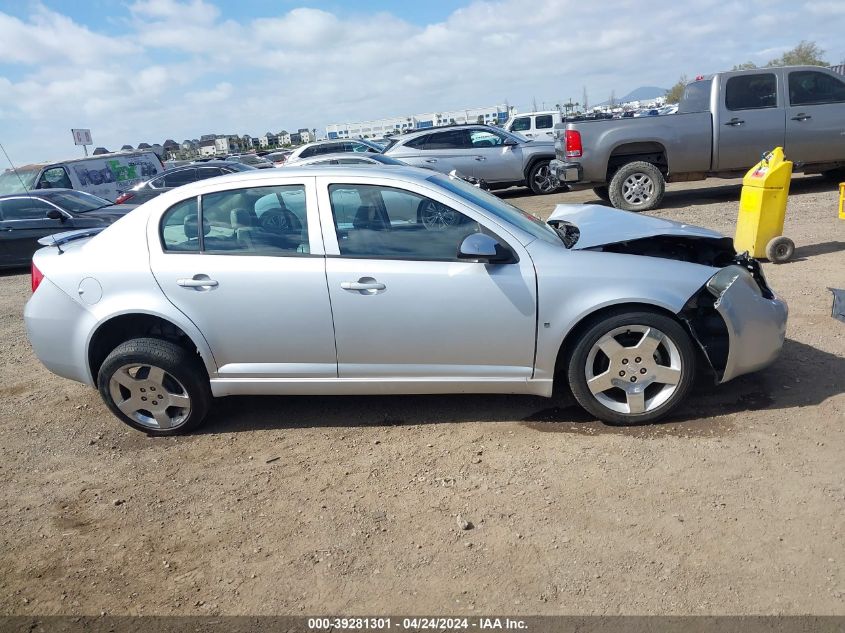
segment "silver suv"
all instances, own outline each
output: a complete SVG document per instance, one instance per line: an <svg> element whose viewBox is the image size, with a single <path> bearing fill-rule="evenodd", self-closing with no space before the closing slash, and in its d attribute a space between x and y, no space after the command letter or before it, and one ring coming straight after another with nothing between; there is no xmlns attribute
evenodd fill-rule
<svg viewBox="0 0 845 633"><path fill-rule="evenodd" d="M384 153L414 166L432 168L447 173L453 168L466 175L483 180L494 190L515 186L527 186L536 194L548 194L559 190L559 186L552 181L548 163L554 158L554 142L528 139L520 135L485 125L462 125L421 130L398 137Z"/></svg>

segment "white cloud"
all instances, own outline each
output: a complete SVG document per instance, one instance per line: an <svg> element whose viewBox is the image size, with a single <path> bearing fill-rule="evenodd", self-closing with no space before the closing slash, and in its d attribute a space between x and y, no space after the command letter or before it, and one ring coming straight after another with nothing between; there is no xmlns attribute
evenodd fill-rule
<svg viewBox="0 0 845 633"><path fill-rule="evenodd" d="M41 5L37 5L28 22L0 12L0 59L4 63L43 64L60 64L85 65L110 57L131 55L139 50L131 42L122 42L115 38L94 33L87 28L74 22L64 15L51 11Z"/></svg>
<svg viewBox="0 0 845 633"><path fill-rule="evenodd" d="M329 123L509 102L526 107L534 97L548 105L568 99L579 100L585 85L593 102L603 101L613 89L618 97L641 85L670 86L679 76L713 72L750 59L762 64L811 35L838 62L842 29L830 17L842 3L772 1L763 16L755 3L715 0L669 3L644 0L607 0L599 5L578 0L476 0L437 23L418 25L401 18L401 2L393 13L357 14L344 17L317 8L293 8L253 20L226 19L228 5L208 0L137 0L113 20L124 32L99 33L67 16L37 5L25 20L0 12L0 64L17 65L17 73L0 73L0 113L14 125L3 125L0 139L22 159L57 158L74 151L69 145L69 127L91 127L97 144L109 147L217 132L261 134L267 130L321 127ZM831 11L814 11L825 3Z"/></svg>

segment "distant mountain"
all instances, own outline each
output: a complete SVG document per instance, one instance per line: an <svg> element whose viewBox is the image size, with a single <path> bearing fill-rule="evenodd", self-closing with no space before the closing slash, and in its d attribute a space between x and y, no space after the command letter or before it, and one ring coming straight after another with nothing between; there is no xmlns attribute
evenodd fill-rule
<svg viewBox="0 0 845 633"><path fill-rule="evenodd" d="M633 101L647 101L666 95L667 89L651 86L644 86L635 89L626 95L615 99L616 103L623 103ZM591 106L600 106L609 105L609 100L598 104L591 104Z"/></svg>

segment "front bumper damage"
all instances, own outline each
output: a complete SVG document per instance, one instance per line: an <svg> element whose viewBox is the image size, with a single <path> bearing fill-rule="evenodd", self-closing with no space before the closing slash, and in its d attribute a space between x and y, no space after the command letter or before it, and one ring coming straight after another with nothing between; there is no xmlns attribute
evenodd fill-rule
<svg viewBox="0 0 845 633"><path fill-rule="evenodd" d="M760 295L753 279L741 275L734 281L714 303L714 307L725 322L729 338L729 349L726 364L720 382L725 382L738 376L759 370L771 364L778 356L784 343L788 310L787 303L776 296L769 298Z"/></svg>
<svg viewBox="0 0 845 633"><path fill-rule="evenodd" d="M715 296L710 283L693 296L680 314L712 367L717 383L723 383L739 376L759 370L771 364L778 356L784 343L788 311L788 305L769 289L756 261L740 255L736 262L750 274L740 274L723 290Z"/></svg>

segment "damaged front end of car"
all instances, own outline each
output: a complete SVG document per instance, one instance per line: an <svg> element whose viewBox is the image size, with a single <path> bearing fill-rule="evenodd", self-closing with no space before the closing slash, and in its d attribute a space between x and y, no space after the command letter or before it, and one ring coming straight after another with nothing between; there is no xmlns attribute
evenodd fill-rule
<svg viewBox="0 0 845 633"><path fill-rule="evenodd" d="M692 295L678 315L705 356L717 383L722 383L740 375L758 370L773 362L783 346L788 309L785 302L776 296L765 279L760 263L746 253L736 253L732 239L709 229L593 205L572 206L560 205L548 220L568 249L597 251L666 259L700 265L717 269L709 280Z"/></svg>

